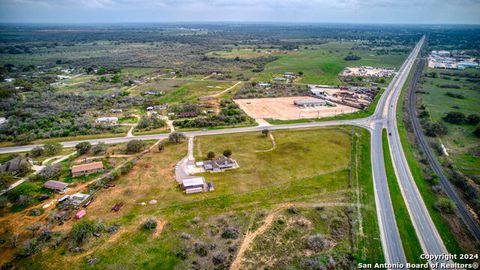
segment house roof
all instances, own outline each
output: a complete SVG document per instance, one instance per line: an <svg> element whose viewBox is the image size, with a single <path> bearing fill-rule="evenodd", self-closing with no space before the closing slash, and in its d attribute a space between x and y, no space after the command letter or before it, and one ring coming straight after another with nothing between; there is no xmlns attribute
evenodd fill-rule
<svg viewBox="0 0 480 270"><path fill-rule="evenodd" d="M191 178L183 179L182 181L182 185L186 188L194 186L203 185L204 185L205 182L203 177L193 177L195 178Z"/></svg>
<svg viewBox="0 0 480 270"><path fill-rule="evenodd" d="M74 173L88 171L100 169L103 169L103 163L101 162L94 162L90 163L84 164L72 166L71 170L73 174Z"/></svg>
<svg viewBox="0 0 480 270"><path fill-rule="evenodd" d="M48 181L44 183L44 187L50 189L62 190L66 188L68 185L68 184L63 182L51 180Z"/></svg>

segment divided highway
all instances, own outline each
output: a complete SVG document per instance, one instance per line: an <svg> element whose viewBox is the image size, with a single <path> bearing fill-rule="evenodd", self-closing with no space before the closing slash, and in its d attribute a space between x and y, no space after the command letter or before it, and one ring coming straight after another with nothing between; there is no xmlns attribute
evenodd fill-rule
<svg viewBox="0 0 480 270"><path fill-rule="evenodd" d="M376 207L382 246L386 263L391 264L407 264L391 201L385 170L382 136L382 132L385 127L391 135L388 140L395 171L405 202L423 250L428 254L448 254L435 226L432 221L412 176L402 148L396 120L396 108L401 91L411 69L425 41L425 37L422 37L397 73L379 101L374 114L370 117L359 119L291 124L270 126L266 127L262 126L200 131L184 132L188 137L245 132L255 132L267 128L271 130L286 129L293 129L342 125L353 125L368 129L371 134L371 155ZM126 142L134 139L147 140L155 140L167 138L169 134L144 135L140 136L83 140L94 144L101 142L109 144ZM0 153L7 153L29 151L37 145L26 145L0 148ZM72 147L82 141L63 142L63 147ZM404 267L394 267L390 269L404 269Z"/></svg>

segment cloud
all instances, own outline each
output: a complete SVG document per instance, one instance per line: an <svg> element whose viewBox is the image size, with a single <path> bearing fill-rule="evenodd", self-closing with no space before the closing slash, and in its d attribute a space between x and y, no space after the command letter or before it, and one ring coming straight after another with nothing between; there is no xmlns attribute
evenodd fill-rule
<svg viewBox="0 0 480 270"><path fill-rule="evenodd" d="M229 0L0 0L0 21L39 21L60 22L64 21L73 22L95 22L166 21L230 21L234 20L277 21L336 22L379 22L436 23L444 21L446 23L480 23L480 0L237 0L233 1Z"/></svg>

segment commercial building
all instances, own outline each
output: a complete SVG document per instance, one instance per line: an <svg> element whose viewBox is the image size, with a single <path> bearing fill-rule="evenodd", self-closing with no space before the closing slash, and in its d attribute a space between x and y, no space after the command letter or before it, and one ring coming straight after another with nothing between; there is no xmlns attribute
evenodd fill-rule
<svg viewBox="0 0 480 270"><path fill-rule="evenodd" d="M321 106L326 106L327 104L328 103L324 100L319 100L321 99L316 100L310 99L302 99L300 100L295 100L294 103L297 107L308 108L318 107Z"/></svg>

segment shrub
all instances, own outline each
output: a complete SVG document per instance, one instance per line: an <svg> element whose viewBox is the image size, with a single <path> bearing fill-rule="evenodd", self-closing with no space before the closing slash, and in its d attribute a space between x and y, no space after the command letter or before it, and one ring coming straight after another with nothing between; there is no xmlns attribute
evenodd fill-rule
<svg viewBox="0 0 480 270"><path fill-rule="evenodd" d="M318 252L324 250L327 246L327 242L325 238L321 235L320 234L317 234L309 236L306 243L308 248L316 252Z"/></svg>
<svg viewBox="0 0 480 270"><path fill-rule="evenodd" d="M268 136L268 135L270 131L267 129L263 129L262 131L262 135L267 136Z"/></svg>
<svg viewBox="0 0 480 270"><path fill-rule="evenodd" d="M440 136L448 134L448 128L442 123L437 122L433 123L428 122L423 125L425 132L426 135L430 137L433 137Z"/></svg>
<svg viewBox="0 0 480 270"><path fill-rule="evenodd" d="M440 212L448 214L453 214L454 212L454 207L453 202L449 199L445 197L441 197L434 205L435 209Z"/></svg>
<svg viewBox="0 0 480 270"><path fill-rule="evenodd" d="M344 58L344 60L349 61L353 61L360 60L361 58L361 57L356 55L350 54L348 55Z"/></svg>
<svg viewBox="0 0 480 270"><path fill-rule="evenodd" d="M477 126L473 132L474 135L480 138L480 126L478 126L478 128Z"/></svg>
<svg viewBox="0 0 480 270"><path fill-rule="evenodd" d="M172 132L169 136L169 141L172 143L177 144L181 142L186 139L186 136L182 133L176 132Z"/></svg>
<svg viewBox="0 0 480 270"><path fill-rule="evenodd" d="M62 148L62 144L55 142L50 142L45 144L44 144L43 148L44 148L47 155L52 155L56 154L60 152Z"/></svg>
<svg viewBox="0 0 480 270"><path fill-rule="evenodd" d="M104 229L103 224L97 221L87 220L88 219L83 219L73 225L71 230L70 232L70 236L75 243L77 244L81 244L83 243L91 237L94 233L98 233Z"/></svg>
<svg viewBox="0 0 480 270"><path fill-rule="evenodd" d="M194 249L195 253L202 257L204 257L208 255L208 249L206 245L204 243L196 242L194 245Z"/></svg>
<svg viewBox="0 0 480 270"><path fill-rule="evenodd" d="M81 155L88 153L92 147L92 145L88 142L80 142L82 143L78 143L75 147L77 152Z"/></svg>
<svg viewBox="0 0 480 270"><path fill-rule="evenodd" d="M443 118L445 121L454 124L463 124L466 120L465 114L464 114L461 112L448 112Z"/></svg>
<svg viewBox="0 0 480 270"><path fill-rule="evenodd" d="M448 92L445 94L450 97L461 99L463 99L466 97L462 94L460 93L456 93Z"/></svg>
<svg viewBox="0 0 480 270"><path fill-rule="evenodd" d="M142 151L145 146L145 142L144 142L140 140L133 140L129 142L126 147L127 152L132 153L137 153L141 151Z"/></svg>
<svg viewBox="0 0 480 270"><path fill-rule="evenodd" d="M40 146L38 146L34 147L30 152L30 155L35 158L35 157L39 157L39 156L43 155L44 151L44 148Z"/></svg>
<svg viewBox="0 0 480 270"><path fill-rule="evenodd" d="M33 238L33 239L28 240L19 252L19 256L22 257L27 257L31 256L37 252L38 250L38 243L37 239Z"/></svg>
<svg viewBox="0 0 480 270"><path fill-rule="evenodd" d="M471 114L467 117L466 122L471 125L475 125L479 123L480 121L480 116L479 116L475 114Z"/></svg>
<svg viewBox="0 0 480 270"><path fill-rule="evenodd" d="M213 151L209 151L207 154L207 159L211 159L210 160L214 158L215 158L215 153Z"/></svg>
<svg viewBox="0 0 480 270"><path fill-rule="evenodd" d="M237 239L239 235L239 233L238 229L234 228L227 228L222 232L221 237L225 239Z"/></svg>
<svg viewBox="0 0 480 270"><path fill-rule="evenodd" d="M150 217L142 224L142 228L145 230L150 230L150 231L155 229L157 226L157 222L155 218L151 217Z"/></svg>
<svg viewBox="0 0 480 270"><path fill-rule="evenodd" d="M223 155L228 158L229 157L232 155L232 151L228 149L227 149L223 151Z"/></svg>

